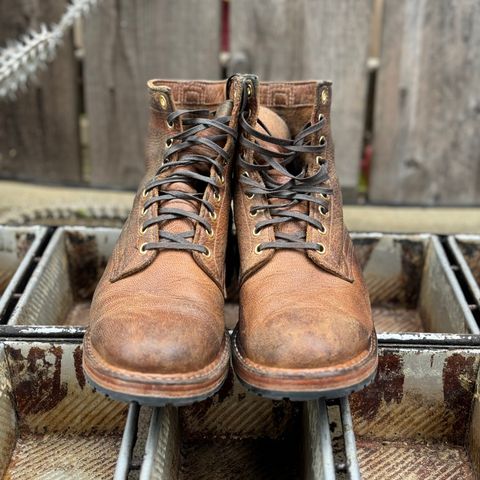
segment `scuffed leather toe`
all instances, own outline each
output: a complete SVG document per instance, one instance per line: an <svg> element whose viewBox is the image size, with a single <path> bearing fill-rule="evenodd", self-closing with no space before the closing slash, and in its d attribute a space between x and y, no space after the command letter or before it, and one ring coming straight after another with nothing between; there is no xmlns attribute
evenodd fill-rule
<svg viewBox="0 0 480 480"><path fill-rule="evenodd" d="M336 315L334 311L316 312L307 308L296 308L275 314L258 326L249 335L240 329L239 340L243 354L252 361L262 366L289 369L310 369L337 366L350 361L357 356L369 351L370 335L361 322L343 315Z"/></svg>
<svg viewBox="0 0 480 480"><path fill-rule="evenodd" d="M95 324L91 330L92 346L101 358L114 368L136 372L158 374L173 374L197 371L214 361L222 347L223 337L218 337L213 330L208 330L204 327L209 324L193 317L185 318L181 313L169 312L159 312L155 318L143 318L141 323L142 328L138 330L138 325L127 318L105 318ZM163 318L160 323L157 318Z"/></svg>

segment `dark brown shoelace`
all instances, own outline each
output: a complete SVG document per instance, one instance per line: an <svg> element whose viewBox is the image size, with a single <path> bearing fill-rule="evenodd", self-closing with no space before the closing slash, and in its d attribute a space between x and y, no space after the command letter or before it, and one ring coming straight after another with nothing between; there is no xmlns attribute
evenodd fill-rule
<svg viewBox="0 0 480 480"><path fill-rule="evenodd" d="M214 194L218 195L220 187L219 182L224 179L224 168L230 159L224 148L230 135L235 141L238 133L228 125L232 116L213 117L209 110L198 110L178 110L168 114L167 121L171 125L181 117L184 130L179 133L168 138L162 166L157 171L155 177L145 186L144 195L153 189L158 188L158 195L149 198L144 205L144 211L155 204L159 204L158 215L144 222L143 230L155 225L160 225L159 232L159 241L147 243L142 246L142 250L168 249L197 251L205 254L209 252L205 246L191 242L195 234L195 229L179 233L173 233L161 228L162 224L167 221L186 219L190 220L193 224L198 223L208 232L212 231L211 223L205 218L198 214L202 204L210 214L214 215L214 208L212 204L203 198L205 189L210 185L214 190ZM170 200L186 200L198 204L197 213L179 208L171 208L161 205ZM165 190L167 186L180 183L187 184L194 192L187 192L175 189ZM215 134L199 136L199 133L209 128L217 129ZM211 152L211 155L200 154L193 151L199 147L204 151ZM203 172L210 172L212 165L217 174L213 177ZM171 172L166 177L157 178L165 172ZM178 159L171 161L174 154L178 155Z"/></svg>
<svg viewBox="0 0 480 480"><path fill-rule="evenodd" d="M321 143L316 145L312 144L313 135L321 130L325 121L322 115L316 124L308 124L292 139L277 138L270 135L267 128L260 122L267 134L256 131L247 121L247 112L242 112L240 119L240 144L247 149L254 150L253 163L246 162L243 156L239 156L240 166L246 171L238 180L246 186L245 193L249 196L264 196L267 200L266 204L252 206L250 212L253 216L264 210L270 218L258 222L255 227L255 234L265 228L299 221L325 232L325 227L320 221L304 213L292 209L295 205L305 202L315 204L323 215L328 214L329 204L327 198L333 191L324 184L328 179L327 164L319 157L326 147L324 136ZM319 250L323 248L319 243L306 242L306 228L290 233L275 230L275 241L260 243L257 247L258 251L269 249L292 249ZM307 163L300 157L306 154L317 155L318 170L312 175L307 176ZM255 142L257 140L281 147L281 151L268 149ZM262 181L254 181L249 172L259 172ZM282 183L275 178L278 174L289 179ZM292 173L293 167L297 167L297 173ZM249 140L244 134L251 136L254 140Z"/></svg>

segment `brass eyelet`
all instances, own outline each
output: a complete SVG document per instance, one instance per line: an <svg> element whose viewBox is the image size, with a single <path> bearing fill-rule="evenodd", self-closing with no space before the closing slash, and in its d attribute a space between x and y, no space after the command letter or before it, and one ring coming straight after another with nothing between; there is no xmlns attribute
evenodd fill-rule
<svg viewBox="0 0 480 480"><path fill-rule="evenodd" d="M146 230L147 229L142 226L144 225L141 225L139 229L139 233L141 236L145 234Z"/></svg>
<svg viewBox="0 0 480 480"><path fill-rule="evenodd" d="M328 214L328 210L324 207L323 206L319 206L319 211L321 215L326 216Z"/></svg>
<svg viewBox="0 0 480 480"><path fill-rule="evenodd" d="M317 252L322 255L326 252L326 248L325 247L322 243L318 243L317 246Z"/></svg>
<svg viewBox="0 0 480 480"><path fill-rule="evenodd" d="M257 216L258 214L258 210L252 213L253 212L249 211L249 216L253 218Z"/></svg>
<svg viewBox="0 0 480 480"><path fill-rule="evenodd" d="M206 233L208 237L212 238L214 236L214 232L213 228L209 230L208 228L206 231Z"/></svg>
<svg viewBox="0 0 480 480"><path fill-rule="evenodd" d="M166 109L168 104L166 96L163 94L162 93L159 97L159 102L162 109Z"/></svg>
<svg viewBox="0 0 480 480"><path fill-rule="evenodd" d="M327 140L326 142L326 137L322 135L319 140L319 146L323 147L326 146Z"/></svg>
<svg viewBox="0 0 480 480"><path fill-rule="evenodd" d="M168 138L165 143L166 148L170 148L173 144L173 140L172 138Z"/></svg>
<svg viewBox="0 0 480 480"><path fill-rule="evenodd" d="M145 248L147 244L148 243L142 243L139 250L142 255L145 255L147 252L146 248Z"/></svg>
<svg viewBox="0 0 480 480"><path fill-rule="evenodd" d="M211 212L209 212L209 215L212 220L216 220L217 219L217 215L215 211Z"/></svg>
<svg viewBox="0 0 480 480"><path fill-rule="evenodd" d="M256 227L254 228L253 228L252 232L253 236L257 237L261 235L261 231L259 229L258 231Z"/></svg>
<svg viewBox="0 0 480 480"><path fill-rule="evenodd" d="M249 194L247 193L245 194L248 199L251 200L253 199L255 195L253 194Z"/></svg>
<svg viewBox="0 0 480 480"><path fill-rule="evenodd" d="M169 129L173 129L174 127L174 122L171 122L167 121L166 124L167 122L167 126Z"/></svg>
<svg viewBox="0 0 480 480"><path fill-rule="evenodd" d="M316 156L315 160L318 165L322 165L325 161L325 158L323 156L317 155L319 156Z"/></svg>
<svg viewBox="0 0 480 480"><path fill-rule="evenodd" d="M249 81L247 84L247 96L250 97L252 96L253 90L252 85Z"/></svg>
<svg viewBox="0 0 480 480"><path fill-rule="evenodd" d="M241 174L244 176L248 178L250 177L249 172L245 171Z"/></svg>
<svg viewBox="0 0 480 480"><path fill-rule="evenodd" d="M329 93L327 88L323 88L320 95L321 102L324 106L325 105L328 103L329 99Z"/></svg>
<svg viewBox="0 0 480 480"><path fill-rule="evenodd" d="M319 195L321 196L321 197L327 200L328 200L329 196L330 195L326 194L323 193Z"/></svg>
<svg viewBox="0 0 480 480"><path fill-rule="evenodd" d="M142 217L143 216L146 215L147 211L148 211L148 207L144 207L141 212Z"/></svg>
<svg viewBox="0 0 480 480"><path fill-rule="evenodd" d="M147 193L146 189L143 189L142 194L143 197L147 197L148 195L148 191Z"/></svg>
<svg viewBox="0 0 480 480"><path fill-rule="evenodd" d="M254 253L258 255L262 253L263 250L260 250L260 248L261 244L258 244L255 246Z"/></svg>
<svg viewBox="0 0 480 480"><path fill-rule="evenodd" d="M327 228L323 225L322 224L322 228L317 229L321 235L325 235L327 231Z"/></svg>
<svg viewBox="0 0 480 480"><path fill-rule="evenodd" d="M211 256L211 252L209 248L207 247L205 247L206 251L201 253L207 258L209 258Z"/></svg>
<svg viewBox="0 0 480 480"><path fill-rule="evenodd" d="M217 193L219 192L214 192L213 195L214 200L218 202L221 200L221 194Z"/></svg>
<svg viewBox="0 0 480 480"><path fill-rule="evenodd" d="M219 175L218 178L221 184L224 184L225 182L225 177L223 175Z"/></svg>
<svg viewBox="0 0 480 480"><path fill-rule="evenodd" d="M319 112L318 118L318 122L322 122L325 118L324 114L320 113Z"/></svg>

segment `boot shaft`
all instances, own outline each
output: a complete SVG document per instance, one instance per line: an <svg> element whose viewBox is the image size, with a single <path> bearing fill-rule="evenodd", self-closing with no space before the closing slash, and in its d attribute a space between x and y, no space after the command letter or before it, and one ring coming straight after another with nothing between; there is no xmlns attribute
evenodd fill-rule
<svg viewBox="0 0 480 480"><path fill-rule="evenodd" d="M352 268L353 256L353 247L343 221L342 196L335 169L334 150L331 128L330 111L332 96L332 86L330 82L271 82L259 83L253 75L246 79L244 90L244 101L243 116L245 123L254 129L258 127L258 117L261 108L268 109L278 115L287 125L292 139L285 148L295 147L295 142L306 128L312 127L316 130L304 139L303 143L308 151L299 151L297 157L289 167L297 173L304 167L306 177L318 176L324 179L316 183L315 187L324 187L311 194L312 202L304 201L305 214L312 220L313 224L305 224L305 242L319 247L305 250L305 255L314 263L323 269L349 281L353 280ZM242 280L246 280L251 273L256 271L272 259L275 254L275 248L261 250L261 246L275 241L278 227L274 226L258 229L257 226L272 218L268 209L260 208L271 201L266 196L249 194L248 184L250 180L237 181L237 191L235 197L235 217L237 229L240 233L241 271ZM265 178L257 171L252 173L247 166L259 162L253 148L249 148L248 141L260 143L262 139L254 138L245 127L241 133L239 156L236 172L237 179L250 175L253 181L265 184ZM314 150L321 146L319 151Z"/></svg>

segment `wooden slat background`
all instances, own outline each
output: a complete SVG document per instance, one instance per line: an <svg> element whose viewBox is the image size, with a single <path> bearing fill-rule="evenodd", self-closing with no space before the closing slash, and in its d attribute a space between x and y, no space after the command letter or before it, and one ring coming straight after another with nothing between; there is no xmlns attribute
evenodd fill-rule
<svg viewBox="0 0 480 480"><path fill-rule="evenodd" d="M226 71L254 71L264 80L326 78L334 80L333 126L340 180L350 200L355 200L365 128L371 121L365 119L373 105L366 106L369 81L367 59L379 54L374 102L373 163L370 174L369 199L378 203L441 205L480 204L480 1L471 0L230 0L230 61ZM16 101L0 100L0 177L127 188L135 188L143 170L143 157L148 108L145 84L150 77L221 79L226 73L220 61L221 0L104 0L83 22L84 54L82 62L76 61L72 35L68 35L56 59ZM38 28L39 22L55 23L64 11L68 0L0 0L0 48L11 38L17 38L29 28ZM88 150L81 151L79 137L79 115L84 104L83 121L88 127ZM373 21L375 12L383 12L380 21Z"/></svg>
<svg viewBox="0 0 480 480"><path fill-rule="evenodd" d="M129 0L103 0L95 14L86 20L85 39L86 48L85 65L86 103L89 122L89 141L92 184L135 188L143 172L143 155L148 116L148 102L146 92L146 81L151 78L198 78L215 79L220 78L219 50L220 46L220 2L216 0L192 0L179 2L168 0L146 0L133 2Z"/></svg>
<svg viewBox="0 0 480 480"><path fill-rule="evenodd" d="M370 195L371 201L405 204L446 205L480 203L480 2L476 0L449 1L445 0L385 0L381 60L376 93L374 149L375 154L371 177Z"/></svg>
<svg viewBox="0 0 480 480"><path fill-rule="evenodd" d="M333 101L332 124L335 146L337 168L343 189L355 191L357 186L362 145L367 88L367 60L372 0L231 0L231 48L233 63L232 70L244 68L258 74L262 80L328 79L333 81Z"/></svg>
<svg viewBox="0 0 480 480"><path fill-rule="evenodd" d="M0 177L43 181L70 182L79 182L81 178L81 163L78 124L80 97L77 78L77 69L71 35L65 38L56 58L47 69L38 76L39 81L29 87L27 91L19 94L16 101L0 99ZM38 29L40 23L49 23L57 21L66 8L67 0L0 0L0 46L4 46L7 40L18 38L31 28Z"/></svg>

